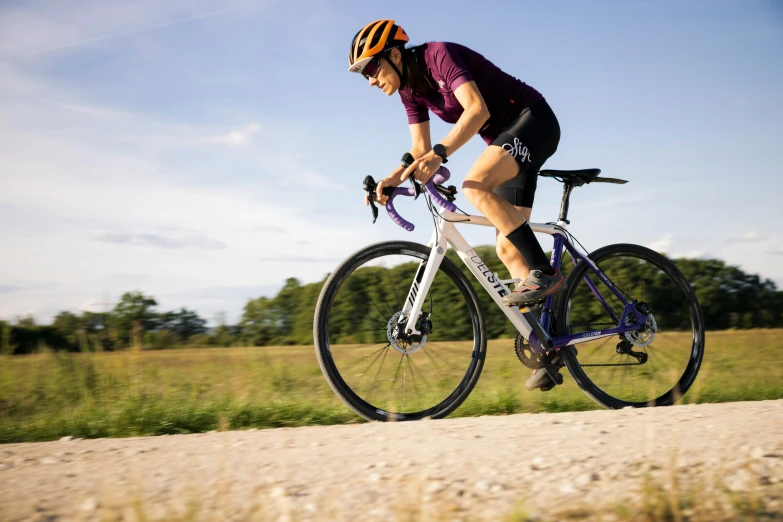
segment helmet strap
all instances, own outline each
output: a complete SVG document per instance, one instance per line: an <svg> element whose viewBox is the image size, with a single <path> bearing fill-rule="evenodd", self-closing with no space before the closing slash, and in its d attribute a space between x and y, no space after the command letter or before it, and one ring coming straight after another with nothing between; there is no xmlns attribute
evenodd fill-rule
<svg viewBox="0 0 783 522"><path fill-rule="evenodd" d="M383 56L391 66L398 76L400 80L399 90L405 89L407 82L407 78L405 72L405 61L404 54L401 49L402 72L400 71L391 59L390 56Z"/></svg>

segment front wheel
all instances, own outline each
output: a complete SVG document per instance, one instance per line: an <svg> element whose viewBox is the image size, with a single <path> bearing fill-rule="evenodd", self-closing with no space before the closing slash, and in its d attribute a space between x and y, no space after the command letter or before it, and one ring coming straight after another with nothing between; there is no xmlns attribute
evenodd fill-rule
<svg viewBox="0 0 783 522"><path fill-rule="evenodd" d="M603 247L588 256L614 286L621 299L602 280L588 262L580 262L569 276L558 304L558 335L580 335L580 339L590 337L590 333L617 327L626 303L635 302L647 312L647 322L634 331L566 347L561 350L569 371L582 390L597 403L609 409L670 405L678 401L694 382L704 354L704 323L701 310L693 289L676 266L667 258L647 248L635 245L620 244Z"/></svg>
<svg viewBox="0 0 783 522"><path fill-rule="evenodd" d="M452 261L444 257L429 288L423 288L422 276L430 258L430 249L423 245L401 241L377 243L354 253L333 272L324 285L316 307L314 321L314 343L320 367L332 390L356 413L368 420L403 421L445 417L459 406L473 389L481 373L486 353L486 336L484 320L477 295L465 276ZM403 328L416 295L426 290L427 296L417 328L423 335L408 336Z"/></svg>

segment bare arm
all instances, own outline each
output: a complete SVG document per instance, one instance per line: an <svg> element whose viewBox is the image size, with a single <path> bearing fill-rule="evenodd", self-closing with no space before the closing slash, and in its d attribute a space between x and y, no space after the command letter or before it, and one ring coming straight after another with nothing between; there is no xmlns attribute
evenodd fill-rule
<svg viewBox="0 0 783 522"><path fill-rule="evenodd" d="M471 139L480 130L490 117L488 109L474 81L470 81L459 86L453 93L464 109L462 114L452 129L439 143L445 146L447 155L451 155ZM441 158L433 153L428 139L426 152L420 156L414 156L419 159L401 174L399 178L402 182L418 168L419 173L415 177L424 184L435 174L442 162Z"/></svg>
<svg viewBox="0 0 783 522"><path fill-rule="evenodd" d="M439 143L445 146L449 156L457 150L467 143L482 128L489 118L490 114L485 102L474 81L470 81L459 86L454 92L455 96L464 110L458 121L449 132Z"/></svg>

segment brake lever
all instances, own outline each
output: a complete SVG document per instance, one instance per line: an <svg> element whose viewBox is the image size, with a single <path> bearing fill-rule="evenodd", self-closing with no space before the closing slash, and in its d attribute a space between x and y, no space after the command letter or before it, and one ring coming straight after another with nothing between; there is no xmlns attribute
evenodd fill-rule
<svg viewBox="0 0 783 522"><path fill-rule="evenodd" d="M411 174L409 177L412 187L414 191L414 201L418 198L422 191L420 184L417 183L414 176ZM407 169L415 160L413 156L408 152L403 154L401 161L401 166Z"/></svg>
<svg viewBox="0 0 783 522"><path fill-rule="evenodd" d="M376 205L374 200L374 196L375 190L377 185L372 176L369 175L364 178L363 183L363 189L367 192L368 198L372 213L373 217L373 225L376 221L378 216L378 209Z"/></svg>

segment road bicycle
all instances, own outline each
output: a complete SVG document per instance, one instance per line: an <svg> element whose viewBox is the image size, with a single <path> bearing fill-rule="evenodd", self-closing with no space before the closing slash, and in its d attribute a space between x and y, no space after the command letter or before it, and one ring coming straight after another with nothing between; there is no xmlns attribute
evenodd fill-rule
<svg viewBox="0 0 783 522"><path fill-rule="evenodd" d="M353 253L330 274L318 299L314 320L314 343L320 367L333 392L350 408L366 420L405 421L446 417L462 404L476 385L486 358L487 334L484 313L475 289L484 289L518 331L514 349L521 362L534 369L543 367L558 350L573 380L592 400L606 408L662 406L676 403L693 384L703 358L705 344L703 315L693 290L677 267L666 257L641 245L613 244L587 254L567 228L570 197L575 187L598 183L627 184L627 180L599 177L600 169L566 171L541 170L539 176L555 179L565 185L557 222L530 225L533 231L553 236L552 265L566 274L564 290L527 309L503 305L501 300L519 280L504 280L489 268L456 228L463 225L493 226L486 217L466 214L456 207L456 187L443 185L451 175L443 166L423 188L411 178L413 187L384 188L390 198L385 208L393 221L407 230L415 228L395 209L395 197L424 195L436 226L428 245L399 240L376 243ZM363 182L371 203L375 193L375 181L369 175ZM373 223L378 216L377 207L372 204ZM467 275L472 275L479 284L472 286ZM459 270L457 256L467 269ZM449 246L457 253L448 258Z"/></svg>

